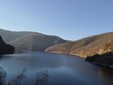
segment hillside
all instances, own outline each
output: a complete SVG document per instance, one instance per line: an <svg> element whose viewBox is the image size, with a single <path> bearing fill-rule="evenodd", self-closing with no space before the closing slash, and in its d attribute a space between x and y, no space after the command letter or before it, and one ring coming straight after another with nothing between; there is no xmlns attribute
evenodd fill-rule
<svg viewBox="0 0 113 85"><path fill-rule="evenodd" d="M0 36L2 36L4 41L7 43L9 43L13 40L17 38L25 35L29 33L32 33L30 32L20 32L12 31L1 29L0 30Z"/></svg>
<svg viewBox="0 0 113 85"><path fill-rule="evenodd" d="M20 50L24 50L37 51L43 51L50 46L57 44L66 42L66 41L60 38L61 37L47 35L36 32L27 32L27 31L25 32L21 31L19 32L15 31L11 31L0 29L0 34L3 38L6 43L9 43L15 47L17 53L19 51L20 53Z"/></svg>
<svg viewBox="0 0 113 85"><path fill-rule="evenodd" d="M43 51L50 46L60 43L62 43L66 42L66 41L58 37L54 36L50 36L42 34L36 33L30 33L26 35L18 38L12 41L11 44L12 45L16 48L19 49L23 50L36 51Z"/></svg>
<svg viewBox="0 0 113 85"><path fill-rule="evenodd" d="M91 56L97 54L103 54L107 52L113 52L113 32L108 32L110 33L106 33L98 35L87 37L76 41L64 43L62 44L55 45L46 49L46 52L60 53L73 55L77 55L83 57Z"/></svg>
<svg viewBox="0 0 113 85"><path fill-rule="evenodd" d="M6 44L3 40L1 36L0 37L0 55L7 54L13 54L15 50L15 48L9 44Z"/></svg>

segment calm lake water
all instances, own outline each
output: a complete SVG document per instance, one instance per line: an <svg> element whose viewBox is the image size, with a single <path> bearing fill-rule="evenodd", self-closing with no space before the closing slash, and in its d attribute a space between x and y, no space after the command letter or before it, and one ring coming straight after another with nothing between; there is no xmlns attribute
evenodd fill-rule
<svg viewBox="0 0 113 85"><path fill-rule="evenodd" d="M3 66L4 70L7 72L7 76L6 81L13 80L17 75L19 73L25 68L26 68L26 73L25 71L26 78L23 80L21 85L36 85L35 83L36 75L38 72L47 70L49 76L47 81L48 83L48 85L113 85L113 71L112 69L99 67L90 63L85 61L82 59L78 57L72 56L67 55L55 54L40 52L31 52L27 53L19 54L7 55L3 56L0 60L0 66Z"/></svg>

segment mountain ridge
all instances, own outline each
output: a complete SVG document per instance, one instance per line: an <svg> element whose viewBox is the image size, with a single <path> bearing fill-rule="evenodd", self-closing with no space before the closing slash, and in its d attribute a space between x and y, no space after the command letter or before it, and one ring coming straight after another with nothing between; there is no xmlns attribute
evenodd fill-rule
<svg viewBox="0 0 113 85"><path fill-rule="evenodd" d="M103 54L107 52L113 52L113 43L112 45L113 39L113 32L107 32L109 33L105 33L98 35L97 35L86 37L82 39L76 41L64 43L62 44L58 44L50 47L45 50L47 52L60 53L64 54L77 55L83 57L91 56L97 54Z"/></svg>
<svg viewBox="0 0 113 85"><path fill-rule="evenodd" d="M36 32L24 31L18 31L20 32L16 31L12 31L1 29L0 28L0 33L6 43L8 43L14 46L16 50L17 53L17 50L23 50L38 51L43 51L50 46L61 43L67 42L67 41L57 36L52 35L48 35Z"/></svg>

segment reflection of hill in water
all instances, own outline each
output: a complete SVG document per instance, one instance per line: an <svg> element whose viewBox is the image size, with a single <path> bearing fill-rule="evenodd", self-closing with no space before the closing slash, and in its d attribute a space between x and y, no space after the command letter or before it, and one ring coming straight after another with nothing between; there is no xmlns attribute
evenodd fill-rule
<svg viewBox="0 0 113 85"><path fill-rule="evenodd" d="M103 83L103 85L113 85L113 69L108 68L104 67L106 68L101 67L103 68L99 68L98 75L99 75L99 79L106 82Z"/></svg>

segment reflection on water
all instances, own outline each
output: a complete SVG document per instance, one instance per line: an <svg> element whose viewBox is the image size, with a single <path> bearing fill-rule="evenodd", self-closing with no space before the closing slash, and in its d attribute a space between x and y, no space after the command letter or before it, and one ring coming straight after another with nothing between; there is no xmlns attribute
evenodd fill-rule
<svg viewBox="0 0 113 85"><path fill-rule="evenodd" d="M100 68L98 72L99 74L99 78L100 76L101 81L104 81L103 85L113 85L113 69L108 68L104 67L102 68Z"/></svg>
<svg viewBox="0 0 113 85"><path fill-rule="evenodd" d="M78 57L65 55L58 54L54 54L39 52L28 52L30 53L19 54L7 55L0 59L0 66L3 66L4 70L7 72L7 76L6 81L7 83L12 80L18 79L16 75L24 69L22 68L26 68L28 70L25 73L26 78L23 78L21 74L22 80L21 79L18 81L22 81L22 85L42 85L46 84L51 85L113 85L113 73L112 69L102 68L99 67L85 61L84 61ZM44 73L49 74L47 75L44 74L43 76L39 75L42 74L41 71L44 71ZM43 83L41 82L43 79L45 83ZM41 81L39 82L35 82L37 81ZM45 71L46 69L48 71Z"/></svg>

